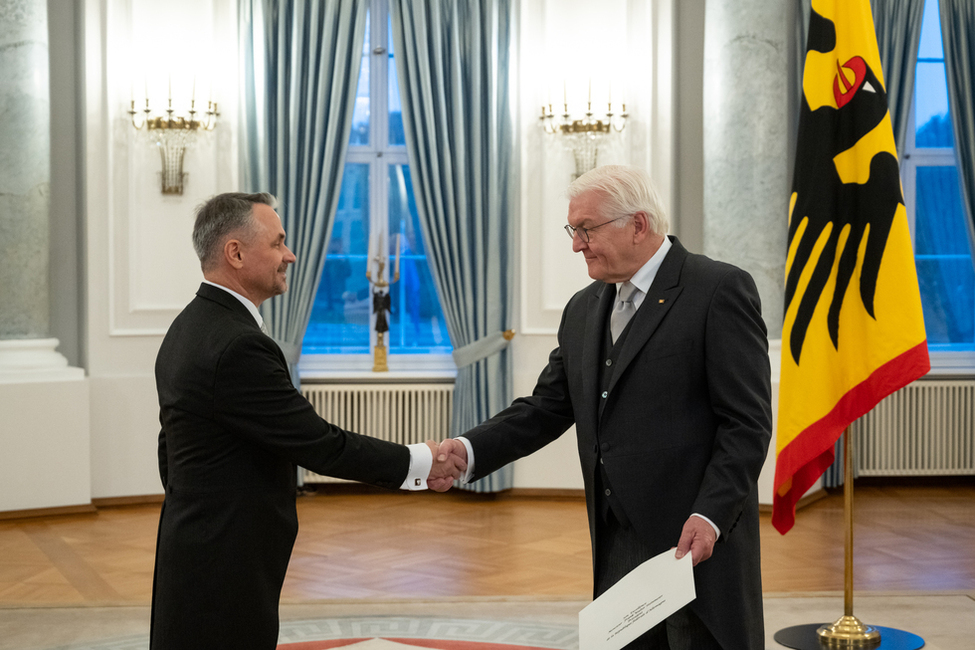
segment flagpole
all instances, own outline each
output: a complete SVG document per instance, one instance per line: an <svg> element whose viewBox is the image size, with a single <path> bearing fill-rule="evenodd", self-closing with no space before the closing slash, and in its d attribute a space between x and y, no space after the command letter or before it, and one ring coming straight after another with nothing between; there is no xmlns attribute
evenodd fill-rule
<svg viewBox="0 0 975 650"><path fill-rule="evenodd" d="M845 522L845 568L844 591L844 615L832 624L824 625L816 630L821 642L826 647L865 648L874 647L880 644L881 638L880 631L875 627L864 624L853 615L853 549L854 539L853 530L854 510L853 489L853 465L851 459L850 431L848 427L844 432L844 500Z"/></svg>
<svg viewBox="0 0 975 650"><path fill-rule="evenodd" d="M892 628L865 625L853 615L853 466L851 455L851 433L848 429L843 432L845 541L844 610L844 615L832 624L806 624L793 626L779 630L773 637L776 642L786 647L798 650L918 650L924 646L924 640L915 634ZM884 635L881 644L881 630Z"/></svg>

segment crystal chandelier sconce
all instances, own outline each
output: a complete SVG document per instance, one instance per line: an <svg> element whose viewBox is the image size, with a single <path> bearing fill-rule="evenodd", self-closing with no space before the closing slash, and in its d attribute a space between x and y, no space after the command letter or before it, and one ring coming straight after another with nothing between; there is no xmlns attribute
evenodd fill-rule
<svg viewBox="0 0 975 650"><path fill-rule="evenodd" d="M216 102L208 101L206 111L201 114L195 109L195 95L190 101L189 112L178 116L173 108L171 90L165 114L153 116L148 93L145 99L145 108L138 112L135 107L135 99L131 100L129 112L133 127L140 132L144 127L151 143L158 147L162 160L161 190L164 195L182 195L186 174L183 170L183 161L186 148L194 143L199 133L213 131L219 114Z"/></svg>
<svg viewBox="0 0 975 650"><path fill-rule="evenodd" d="M581 118L574 117L570 111L567 95L564 93L562 114L557 116L553 111L552 104L543 105L540 118L543 129L547 134L560 137L563 143L574 155L576 172L573 178L577 178L597 166L598 149L612 133L622 132L625 127L628 116L625 103L620 103L620 112L615 114L612 99L607 97L606 112L598 117L593 111L592 94L590 81L585 113Z"/></svg>

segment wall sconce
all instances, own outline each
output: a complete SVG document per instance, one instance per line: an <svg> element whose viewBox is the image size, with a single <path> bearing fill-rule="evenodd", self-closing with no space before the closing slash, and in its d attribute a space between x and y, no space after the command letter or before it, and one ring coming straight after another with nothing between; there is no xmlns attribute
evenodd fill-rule
<svg viewBox="0 0 975 650"><path fill-rule="evenodd" d="M145 127L151 142L159 148L162 161L162 194L183 195L183 182L186 175L183 171L183 160L186 147L191 145L195 141L198 132L208 132L214 129L219 114L216 102L207 101L207 109L200 120L195 109L195 96L190 102L190 108L187 115L176 115L172 105L171 92L165 116L151 117L150 100L146 96L144 109L136 112L134 99L132 98L129 113L135 130L141 130ZM137 120L137 114L144 113L140 124Z"/></svg>
<svg viewBox="0 0 975 650"><path fill-rule="evenodd" d="M595 118L592 108L591 80L583 119L574 119L570 114L567 96L564 90L563 113L556 118L551 104L543 105L540 120L544 131L551 135L559 135L564 145L572 151L575 159L576 172L573 178L577 178L597 166L598 148L611 133L623 131L628 115L625 103L621 103L621 111L618 115L614 113L611 98L607 98L607 110L603 117Z"/></svg>

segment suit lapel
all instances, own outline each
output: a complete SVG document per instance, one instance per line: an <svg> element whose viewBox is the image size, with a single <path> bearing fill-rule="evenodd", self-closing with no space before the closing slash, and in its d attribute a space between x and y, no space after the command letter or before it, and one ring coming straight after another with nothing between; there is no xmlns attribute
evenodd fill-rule
<svg viewBox="0 0 975 650"><path fill-rule="evenodd" d="M672 238L673 246L664 259L642 304L634 316L623 344L609 387L610 392L640 350L644 347L667 313L676 301L683 288L680 284L680 275L683 264L687 256L687 252L676 238Z"/></svg>

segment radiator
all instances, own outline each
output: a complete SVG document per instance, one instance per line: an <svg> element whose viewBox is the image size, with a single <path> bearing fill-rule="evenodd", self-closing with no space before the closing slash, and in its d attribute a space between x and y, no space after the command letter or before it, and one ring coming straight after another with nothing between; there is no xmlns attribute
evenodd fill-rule
<svg viewBox="0 0 975 650"><path fill-rule="evenodd" d="M322 418L339 427L377 438L403 444L421 443L429 439L439 441L448 437L452 410L453 384L305 384L301 389L303 394ZM304 483L325 483L342 481L304 470Z"/></svg>
<svg viewBox="0 0 975 650"><path fill-rule="evenodd" d="M873 410L851 425L856 474L862 476L975 475L975 380L922 380L913 383L882 400Z"/></svg>

